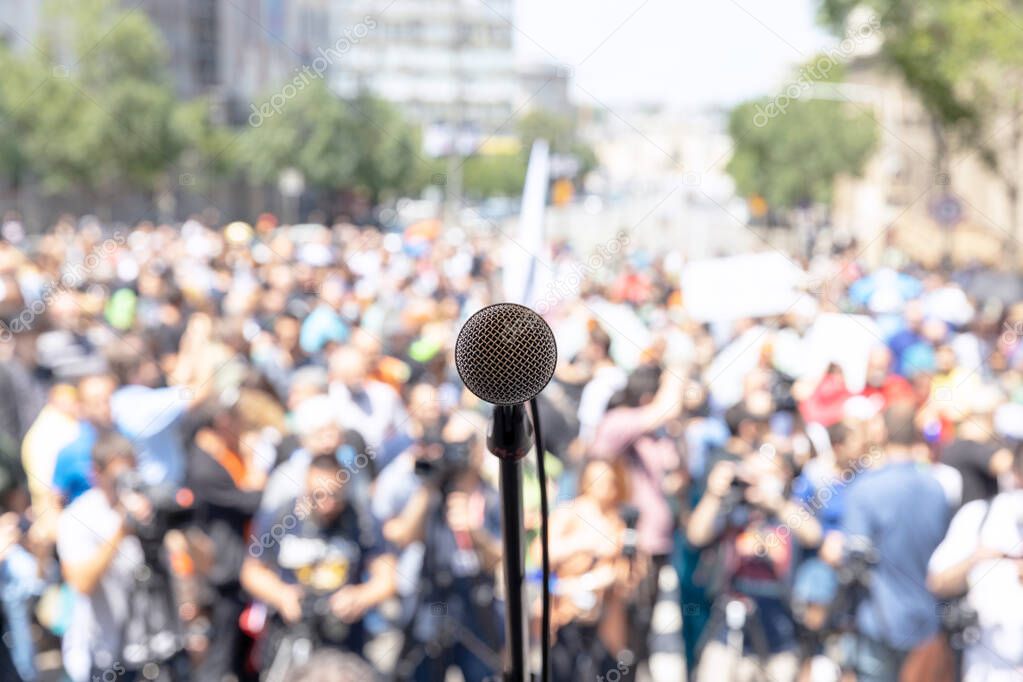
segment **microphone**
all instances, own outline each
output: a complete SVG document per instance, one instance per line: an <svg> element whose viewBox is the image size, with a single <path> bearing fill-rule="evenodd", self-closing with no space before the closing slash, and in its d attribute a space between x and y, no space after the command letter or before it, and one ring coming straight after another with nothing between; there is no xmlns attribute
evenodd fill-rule
<svg viewBox="0 0 1023 682"><path fill-rule="evenodd" d="M457 371L467 389L482 400L496 406L488 435L488 449L499 458L518 460L528 453L531 434L522 405L537 396L552 378L557 362L557 349L553 333L545 321L529 308L514 303L499 303L484 308L472 315L462 327L456 341L454 354Z"/></svg>
<svg viewBox="0 0 1023 682"><path fill-rule="evenodd" d="M481 399L491 404L507 406L525 403L540 393L553 376L557 361L557 348L553 333L545 321L531 309L514 303L498 303L486 307L473 314L465 323L460 331L455 344L455 361L458 372L467 389Z"/></svg>
<svg viewBox="0 0 1023 682"><path fill-rule="evenodd" d="M544 571L543 586L544 603L543 616L542 680L548 680L549 622L549 567L546 519L547 510L542 441L536 397L553 377L557 362L557 348L553 332L544 320L529 308L513 303L498 303L479 310L466 321L457 337L454 352L457 371L467 389L482 400L495 405L487 436L487 449L499 458L506 607L505 611L506 643L504 662L504 682L524 682L528 680L528 643L524 594L524 554L521 459L529 452L535 428L537 459L541 490L542 542ZM531 402L533 425L527 420L523 405Z"/></svg>

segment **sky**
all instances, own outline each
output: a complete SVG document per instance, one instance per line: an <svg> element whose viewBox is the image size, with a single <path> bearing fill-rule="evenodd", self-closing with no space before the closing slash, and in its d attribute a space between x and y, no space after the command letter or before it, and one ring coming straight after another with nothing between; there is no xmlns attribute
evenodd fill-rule
<svg viewBox="0 0 1023 682"><path fill-rule="evenodd" d="M569 68L576 85L572 96L578 103L631 104L663 103L679 109L699 109L732 104L747 98L773 92L784 85L795 67L811 58L815 53L837 41L815 24L816 0L517 0L515 24L516 56L521 63L559 61Z"/></svg>

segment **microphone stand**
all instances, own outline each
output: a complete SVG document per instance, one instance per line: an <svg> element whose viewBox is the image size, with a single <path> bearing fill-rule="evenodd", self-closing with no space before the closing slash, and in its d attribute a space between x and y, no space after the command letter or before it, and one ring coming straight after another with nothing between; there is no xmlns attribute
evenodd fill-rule
<svg viewBox="0 0 1023 682"><path fill-rule="evenodd" d="M503 560L506 602L505 615L505 628L506 634L503 682L529 682L528 665L528 639L526 615L524 561L524 541L522 499L522 460L532 447L532 431L522 404L495 406L486 446L500 461L500 491L502 503Z"/></svg>

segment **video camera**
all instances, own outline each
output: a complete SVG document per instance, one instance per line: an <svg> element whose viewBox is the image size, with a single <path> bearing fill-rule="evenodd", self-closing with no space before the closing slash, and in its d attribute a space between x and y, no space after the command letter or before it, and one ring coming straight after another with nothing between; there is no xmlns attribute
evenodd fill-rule
<svg viewBox="0 0 1023 682"><path fill-rule="evenodd" d="M417 458L414 465L415 474L425 481L434 484L443 489L456 477L470 468L471 449L473 445L473 438L460 442L454 443L441 440L436 436L427 436L424 440L424 447L441 446L441 455L435 459Z"/></svg>
<svg viewBox="0 0 1023 682"><path fill-rule="evenodd" d="M626 528L623 537L623 541L622 556L628 559L634 559L637 555L637 551L638 535L636 530L639 518L640 512L636 506L629 504L622 504L619 510L619 515Z"/></svg>
<svg viewBox="0 0 1023 682"><path fill-rule="evenodd" d="M837 567L837 577L841 586L859 585L865 587L869 586L869 578L870 572L877 564L879 560L878 552L869 539L859 536L850 536L847 541L844 560L841 566Z"/></svg>
<svg viewBox="0 0 1023 682"><path fill-rule="evenodd" d="M129 524L133 533L141 540L159 542L169 530L181 527L187 523L193 513L194 495L190 489L167 486L154 486L146 484L137 471L128 471L119 475L114 485L119 498L131 493L141 495L148 500L152 508L152 514L148 520L141 520L129 515Z"/></svg>

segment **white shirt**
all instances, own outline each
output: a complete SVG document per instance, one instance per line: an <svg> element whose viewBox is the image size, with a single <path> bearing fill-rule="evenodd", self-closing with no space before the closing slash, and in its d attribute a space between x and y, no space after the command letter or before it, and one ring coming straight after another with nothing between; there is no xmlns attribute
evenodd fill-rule
<svg viewBox="0 0 1023 682"><path fill-rule="evenodd" d="M627 376L624 370L614 365L609 365L598 368L591 379L584 387L580 397L580 402L577 414L580 425L579 436L588 441L593 437L600 422L607 409L608 403L615 392L625 387L627 380Z"/></svg>
<svg viewBox="0 0 1023 682"><path fill-rule="evenodd" d="M121 660L122 630L128 618L128 599L135 586L135 573L143 564L143 553L138 538L128 535L120 543L114 557L91 594L81 596L76 605L73 618L76 626L82 627L91 646L93 667L106 668ZM61 561L66 564L74 564L89 560L114 536L121 522L120 516L110 505L104 493L96 487L81 495L61 513L58 521L57 550Z"/></svg>
<svg viewBox="0 0 1023 682"><path fill-rule="evenodd" d="M386 439L394 435L407 419L398 393L388 385L377 381L367 381L362 395L354 395L342 384L334 383L329 386L329 396L338 403L341 424L345 428L359 433L370 448L379 448Z"/></svg>
<svg viewBox="0 0 1023 682"><path fill-rule="evenodd" d="M967 648L964 658L965 681L970 682L984 680L1019 680L1023 675L1023 585L1015 562L1007 559L992 559L979 562L967 576L968 587L967 604L977 611L980 630L980 641ZM989 502L978 500L965 504L953 518L945 538L931 557L928 570L932 573L943 571L967 559L980 545L997 550L1007 555L1018 557L1023 549L1023 491L999 494L992 502L986 520L983 516Z"/></svg>

